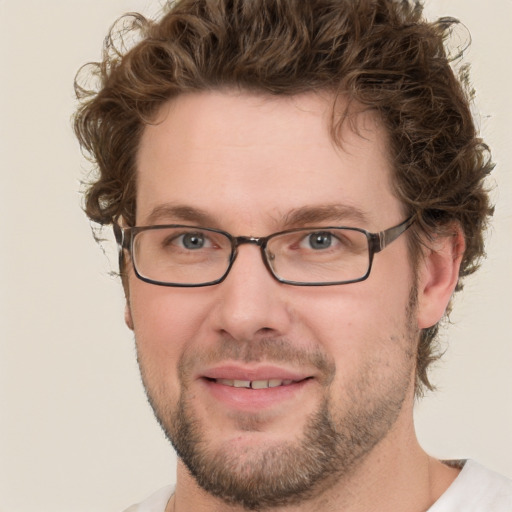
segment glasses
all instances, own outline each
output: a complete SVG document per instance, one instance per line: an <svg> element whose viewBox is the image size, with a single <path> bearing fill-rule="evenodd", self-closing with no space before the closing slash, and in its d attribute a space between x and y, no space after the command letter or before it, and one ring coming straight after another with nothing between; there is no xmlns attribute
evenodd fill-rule
<svg viewBox="0 0 512 512"><path fill-rule="evenodd" d="M114 224L114 230L120 253L121 268L125 249L130 254L136 276L143 281L157 285L180 287L198 287L218 284L226 278L237 256L239 245L254 244L260 247L263 262L274 278L283 283L299 286L322 286L348 284L365 280L370 275L374 254L381 251L408 229L415 220L411 217L401 223L378 233L371 233L363 229L348 227L317 227L286 230L263 237L235 236L221 230L187 225L162 225L122 228Z"/></svg>

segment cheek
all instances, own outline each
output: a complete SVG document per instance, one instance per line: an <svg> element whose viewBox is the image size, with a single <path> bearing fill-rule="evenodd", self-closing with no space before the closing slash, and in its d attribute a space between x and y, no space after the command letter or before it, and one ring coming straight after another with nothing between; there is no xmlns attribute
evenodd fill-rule
<svg viewBox="0 0 512 512"><path fill-rule="evenodd" d="M301 317L308 337L313 340L335 360L338 373L348 380L356 377L365 363L375 359L408 359L414 341L411 336L407 311L409 303L410 284L405 282L395 287L391 286L378 290L363 283L348 285L344 288L318 290L316 298L304 297L297 306L302 312L296 314Z"/></svg>
<svg viewBox="0 0 512 512"><path fill-rule="evenodd" d="M315 290L315 297L303 295L302 300L296 300L296 307L301 309L303 321L309 326L311 331L326 334L333 333L347 341L352 337L361 337L364 333L381 332L391 332L404 326L407 319L407 309L409 304L410 286L407 282L396 286L391 284L379 288L366 286L369 281L349 285Z"/></svg>
<svg viewBox="0 0 512 512"><path fill-rule="evenodd" d="M176 366L180 357L193 338L197 337L204 323L205 313L200 301L188 290L160 287L140 282L132 283L131 290L130 303L138 354L142 366L146 369L161 374L175 373Z"/></svg>

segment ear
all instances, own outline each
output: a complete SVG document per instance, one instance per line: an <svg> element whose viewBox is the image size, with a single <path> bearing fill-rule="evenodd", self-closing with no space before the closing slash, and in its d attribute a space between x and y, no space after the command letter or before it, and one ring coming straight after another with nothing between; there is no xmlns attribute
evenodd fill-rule
<svg viewBox="0 0 512 512"><path fill-rule="evenodd" d="M465 242L461 227L455 223L449 230L449 234L435 235L433 240L428 242L418 269L418 307L417 312L419 329L424 329L435 325L444 315L458 281L460 264L465 250Z"/></svg>
<svg viewBox="0 0 512 512"><path fill-rule="evenodd" d="M127 326L130 330L133 330L134 328L133 320L130 306L127 300L125 307L125 312L124 316L125 318L125 322Z"/></svg>

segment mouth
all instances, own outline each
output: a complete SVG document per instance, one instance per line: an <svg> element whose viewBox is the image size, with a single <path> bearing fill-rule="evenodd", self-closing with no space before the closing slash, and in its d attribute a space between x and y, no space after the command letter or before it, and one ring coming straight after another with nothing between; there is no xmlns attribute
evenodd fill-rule
<svg viewBox="0 0 512 512"><path fill-rule="evenodd" d="M218 384L225 386L236 388L244 388L248 389L259 390L271 388L276 388L284 386L289 386L300 381L288 379L280 380L282 379L254 380L247 380L225 379L222 378L218 379L207 379Z"/></svg>
<svg viewBox="0 0 512 512"><path fill-rule="evenodd" d="M314 376L306 375L275 368L259 369L223 367L208 371L206 375L202 375L199 380L202 384L209 404L215 404L216 410L243 411L247 414L255 413L264 410L282 411L285 404L294 404L306 393L306 389L311 389L310 384L315 380Z"/></svg>

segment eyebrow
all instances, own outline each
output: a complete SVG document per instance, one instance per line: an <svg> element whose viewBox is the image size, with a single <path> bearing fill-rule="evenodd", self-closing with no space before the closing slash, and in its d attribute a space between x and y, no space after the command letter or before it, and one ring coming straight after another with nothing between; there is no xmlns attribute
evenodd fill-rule
<svg viewBox="0 0 512 512"><path fill-rule="evenodd" d="M188 222L206 226L212 224L212 217L206 212L197 208L185 205L168 204L166 203L155 207L150 213L146 219L146 223L151 224L166 221L170 221L174 222L178 221L183 222Z"/></svg>
<svg viewBox="0 0 512 512"><path fill-rule="evenodd" d="M366 225L368 221L368 216L366 212L352 205L329 204L325 205L309 205L290 210L280 218L273 216L273 220L280 230L328 222L332 224L346 223ZM147 225L157 224L163 222L183 222L210 227L219 227L218 223L212 215L201 209L186 205L167 203L157 206L151 211L146 220Z"/></svg>
<svg viewBox="0 0 512 512"><path fill-rule="evenodd" d="M330 204L325 205L306 206L294 209L287 213L284 218L284 227L289 228L297 226L310 225L315 223L324 222L337 223L341 222L360 223L365 226L368 222L368 215L362 210L352 205Z"/></svg>

